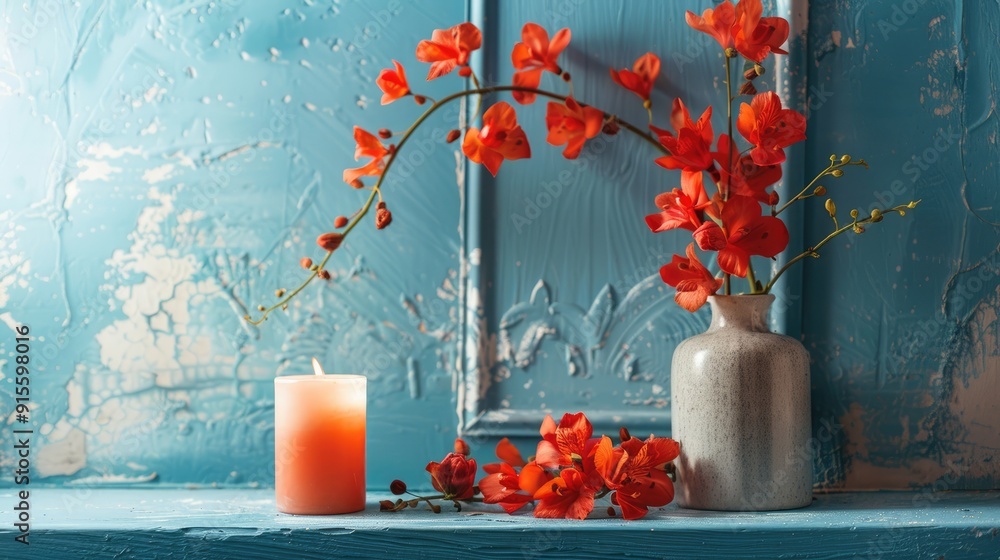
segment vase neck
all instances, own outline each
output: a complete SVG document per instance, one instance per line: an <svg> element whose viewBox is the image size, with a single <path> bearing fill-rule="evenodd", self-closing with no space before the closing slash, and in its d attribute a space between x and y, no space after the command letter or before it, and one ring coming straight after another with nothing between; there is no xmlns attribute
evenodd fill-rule
<svg viewBox="0 0 1000 560"><path fill-rule="evenodd" d="M712 319L708 331L730 328L760 332L770 332L767 319L769 308L774 299L773 295L768 294L764 295L716 296L710 296L708 300L712 311Z"/></svg>

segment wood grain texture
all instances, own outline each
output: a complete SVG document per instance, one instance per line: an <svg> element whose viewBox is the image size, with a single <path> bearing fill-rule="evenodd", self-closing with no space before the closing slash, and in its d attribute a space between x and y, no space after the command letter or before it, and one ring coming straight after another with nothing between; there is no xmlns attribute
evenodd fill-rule
<svg viewBox="0 0 1000 560"><path fill-rule="evenodd" d="M26 560L60 558L222 559L293 558L399 558L596 559L614 557L673 559L700 558L805 558L829 560L856 558L900 559L945 558L949 560L989 558L1000 549L1000 493L892 493L819 495L814 505L803 510L757 514L700 512L668 506L635 523L596 515L586 521L538 520L524 514L509 516L490 506L469 506L461 513L433 514L419 509L396 514L379 513L374 499L390 496L370 496L373 502L364 513L324 517L295 517L276 513L271 491L195 490L182 491L106 490L83 496L68 488L41 492L32 504L33 511L43 512L34 525L29 546L11 544L11 527L0 526L0 551ZM0 493L0 504L12 503L13 495ZM4 519L10 510L0 510Z"/></svg>

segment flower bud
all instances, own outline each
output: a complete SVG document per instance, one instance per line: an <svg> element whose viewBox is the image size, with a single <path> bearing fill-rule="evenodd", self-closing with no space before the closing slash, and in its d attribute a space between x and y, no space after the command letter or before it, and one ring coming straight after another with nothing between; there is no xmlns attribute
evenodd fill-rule
<svg viewBox="0 0 1000 560"><path fill-rule="evenodd" d="M334 251L339 247L343 239L343 235L335 232L328 232L317 237L316 243L322 248L327 251Z"/></svg>
<svg viewBox="0 0 1000 560"><path fill-rule="evenodd" d="M336 217L334 221L334 227L338 229L346 226L348 222L348 218L342 215Z"/></svg>
<svg viewBox="0 0 1000 560"><path fill-rule="evenodd" d="M836 205L832 199L828 199L825 203L825 208L831 217L835 217L836 213Z"/></svg>
<svg viewBox="0 0 1000 560"><path fill-rule="evenodd" d="M397 479L390 482L390 490L393 495L401 495L407 492L407 485L401 480Z"/></svg>
<svg viewBox="0 0 1000 560"><path fill-rule="evenodd" d="M769 195L768 205L771 206L776 206L779 202L780 198L778 193L776 192L771 192Z"/></svg>
<svg viewBox="0 0 1000 560"><path fill-rule="evenodd" d="M450 144L457 140L461 135L461 131L457 129L453 129L446 135L446 142Z"/></svg>
<svg viewBox="0 0 1000 560"><path fill-rule="evenodd" d="M741 87L739 91L739 95L754 95L758 92L752 81L746 81Z"/></svg>
<svg viewBox="0 0 1000 560"><path fill-rule="evenodd" d="M262 312L266 310L266 307L263 305L258 305L257 310Z"/></svg>
<svg viewBox="0 0 1000 560"><path fill-rule="evenodd" d="M392 137L392 131L387 128L382 128L378 130L378 136L383 139L387 139Z"/></svg>
<svg viewBox="0 0 1000 560"><path fill-rule="evenodd" d="M456 438L454 444L454 452L457 454L467 456L470 454L470 448L467 442L460 438Z"/></svg>
<svg viewBox="0 0 1000 560"><path fill-rule="evenodd" d="M313 262L311 258L307 257L302 257L299 262L300 266L304 269L308 269L312 266Z"/></svg>
<svg viewBox="0 0 1000 560"><path fill-rule="evenodd" d="M735 48L731 47L729 47L725 49L724 53L727 58L734 58L737 56L737 52Z"/></svg>
<svg viewBox="0 0 1000 560"><path fill-rule="evenodd" d="M743 75L744 79L748 80L749 81L754 79L759 76L758 75L755 68L750 68L744 71Z"/></svg>
<svg viewBox="0 0 1000 560"><path fill-rule="evenodd" d="M850 155L846 154L842 156L840 160L841 164L845 164L850 163L852 159Z"/></svg>
<svg viewBox="0 0 1000 560"><path fill-rule="evenodd" d="M860 225L856 225L853 229L854 233L859 234L861 234L865 232L865 228L864 227Z"/></svg>
<svg viewBox="0 0 1000 560"><path fill-rule="evenodd" d="M285 288L280 288L275 291L275 296L279 298L283 297L286 292Z"/></svg>
<svg viewBox="0 0 1000 560"><path fill-rule="evenodd" d="M466 78L470 76L472 72L471 68L467 66L463 66L459 68L458 72L459 76Z"/></svg>
<svg viewBox="0 0 1000 560"><path fill-rule="evenodd" d="M417 105L421 105L425 104L426 100L426 97L421 95L416 95L416 93L413 97L415 102Z"/></svg>
<svg viewBox="0 0 1000 560"><path fill-rule="evenodd" d="M876 223L882 221L883 217L881 210L876 208L872 210L870 215L872 223Z"/></svg>
<svg viewBox="0 0 1000 560"><path fill-rule="evenodd" d="M317 276L321 279L326 280L330 280L332 276L331 275L329 271L325 269L318 271Z"/></svg>
<svg viewBox="0 0 1000 560"><path fill-rule="evenodd" d="M391 224L392 220L392 214L387 208L381 207L376 210L376 214L375 218L376 228L381 230L387 227Z"/></svg>
<svg viewBox="0 0 1000 560"><path fill-rule="evenodd" d="M364 183L359 179L354 179L350 184L351 187L356 189L360 189L364 188Z"/></svg>
<svg viewBox="0 0 1000 560"><path fill-rule="evenodd" d="M620 130L620 126L617 121L616 117L611 117L604 125L602 129L603 133L607 135L612 136L618 134Z"/></svg>
<svg viewBox="0 0 1000 560"><path fill-rule="evenodd" d="M912 201L907 204L907 208L912 209L917 208L915 207L919 204L920 200L916 200L918 201Z"/></svg>
<svg viewBox="0 0 1000 560"><path fill-rule="evenodd" d="M758 76L766 74L765 73L765 69L761 64L757 63L755 63L754 67L754 71L756 72Z"/></svg>
<svg viewBox="0 0 1000 560"><path fill-rule="evenodd" d="M560 75L563 81L567 82L571 82L571 77L570 73L566 72L562 72Z"/></svg>
<svg viewBox="0 0 1000 560"><path fill-rule="evenodd" d="M822 196L826 194L827 193L827 189L823 186L820 185L815 188L813 194L816 196Z"/></svg>
<svg viewBox="0 0 1000 560"><path fill-rule="evenodd" d="M379 502L380 506L380 511L384 512L387 511L395 511L395 506L393 502L389 500L382 500Z"/></svg>
<svg viewBox="0 0 1000 560"><path fill-rule="evenodd" d="M857 209L852 209L850 213L850 215L853 219L857 219L857 218L859 215L859 213Z"/></svg>
<svg viewBox="0 0 1000 560"><path fill-rule="evenodd" d="M434 514L439 514L441 513L441 509L440 505L434 504L430 507Z"/></svg>
<svg viewBox="0 0 1000 560"><path fill-rule="evenodd" d="M836 178L842 177L844 174L843 170L839 169L834 169L831 173L832 176Z"/></svg>
<svg viewBox="0 0 1000 560"><path fill-rule="evenodd" d="M607 511L607 515L610 517L615 517L616 513L616 509L612 506L608 506Z"/></svg>
<svg viewBox="0 0 1000 560"><path fill-rule="evenodd" d="M631 436L627 428L623 426L619 431L619 438L621 442L625 442L630 440Z"/></svg>
<svg viewBox="0 0 1000 560"><path fill-rule="evenodd" d="M830 163L831 162L835 162L837 159L836 155L835 154L831 154L829 158Z"/></svg>

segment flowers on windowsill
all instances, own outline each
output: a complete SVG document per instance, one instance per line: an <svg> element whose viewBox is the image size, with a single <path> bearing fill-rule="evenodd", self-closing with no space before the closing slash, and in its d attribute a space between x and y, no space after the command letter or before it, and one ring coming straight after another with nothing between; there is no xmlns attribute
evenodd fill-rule
<svg viewBox="0 0 1000 560"><path fill-rule="evenodd" d="M384 230L393 218L382 192L382 181L414 132L442 106L467 97L477 98L473 116L446 135L448 144L462 138L461 152L495 176L503 163L532 157L528 136L518 123L517 108L504 100L482 110L484 97L509 92L515 103L526 107L541 97L548 99L545 114L548 144L562 147L566 159L577 159L588 139L627 131L657 151L653 162L667 170L680 170L680 188L672 188L655 197L656 212L644 218L653 233L682 228L692 236L683 256L676 255L659 270L663 281L676 289L675 302L693 313L714 293L732 294L732 277L745 278L749 294L767 294L787 268L808 257L819 258L819 250L833 239L850 231L859 234L891 213L903 215L920 201L892 207L849 211L850 220L839 220L832 197L823 203L832 222L832 232L815 244L796 241L798 253L773 270L766 282L758 279L751 256L774 259L790 245L789 232L779 216L793 203L826 195L828 189L819 181L844 177L849 166L867 166L866 160L832 154L829 165L784 204L772 187L782 178L781 165L787 158L786 149L806 139L806 118L793 108L785 107L775 91L758 91L768 56L788 54L782 47L789 36L789 23L781 17L763 17L762 0L725 0L699 15L686 11L686 24L717 41L724 63L726 131L717 135L712 123L713 107L705 107L696 121L680 97L673 100L667 118L670 128L655 126L652 94L661 71L660 57L650 51L638 57L629 68L611 69L604 79L637 95L647 112L649 122L639 126L622 119L612 110L597 108L574 95L573 80L558 60L569 46L572 32L564 28L551 34L538 24L526 22L510 56L514 71L511 85L482 86L470 63L470 55L484 44L481 31L468 21L434 33L416 46L416 59L430 64L427 80L434 80L454 73L464 80L463 88L436 101L413 91L403 66L395 60L376 77L383 106L411 96L417 106L431 103L406 129L381 128L376 135L354 126L355 158L365 163L342 174L345 184L370 192L362 207L349 216L340 215L333 222L333 231L318 236L317 243L326 253L318 263L305 256L300 263L309 273L297 288L276 290L276 303L258 306L259 316L245 318L255 325L265 321L274 310L287 308L288 303L316 278L331 280L326 263L375 205L375 227ZM721 277L710 271L695 249L715 255ZM540 89L550 73L567 92ZM574 478L563 482L575 489L578 481ZM705 176L715 192L707 192ZM364 178L374 178L374 184L365 185Z"/></svg>
<svg viewBox="0 0 1000 560"><path fill-rule="evenodd" d="M620 429L618 446L608 436L594 437L591 422L581 413L564 415L558 424L547 414L539 431L542 439L538 443L534 455L525 460L521 452L505 437L496 446L497 462L484 465L485 475L476 486L477 461L469 456L469 447L462 439L456 440L455 449L439 462L431 462L426 467L433 486L440 494L426 497L410 493L404 481L396 480L390 484L390 491L396 495L408 494L412 498L381 501L381 511L395 512L425 504L436 513L443 511L437 502L452 503L459 512L464 502L479 502L498 505L510 515L532 504L534 517L584 519L595 509L597 500L608 496L607 514L631 520L644 517L650 509L667 505L673 500L672 461L678 456L679 446L673 439L650 437L644 440L632 437L626 428Z"/></svg>

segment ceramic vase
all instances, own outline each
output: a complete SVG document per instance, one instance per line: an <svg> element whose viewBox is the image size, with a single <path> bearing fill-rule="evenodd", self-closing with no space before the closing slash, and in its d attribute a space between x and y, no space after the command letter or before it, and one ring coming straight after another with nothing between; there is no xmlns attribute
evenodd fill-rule
<svg viewBox="0 0 1000 560"><path fill-rule="evenodd" d="M709 296L712 318L706 332L682 341L673 354L671 377L672 400L671 409L672 437L680 443L680 455L677 461L678 503L683 508L732 511L761 511L800 508L812 502L812 476L809 354L798 340L769 331L767 317L774 295Z"/></svg>

